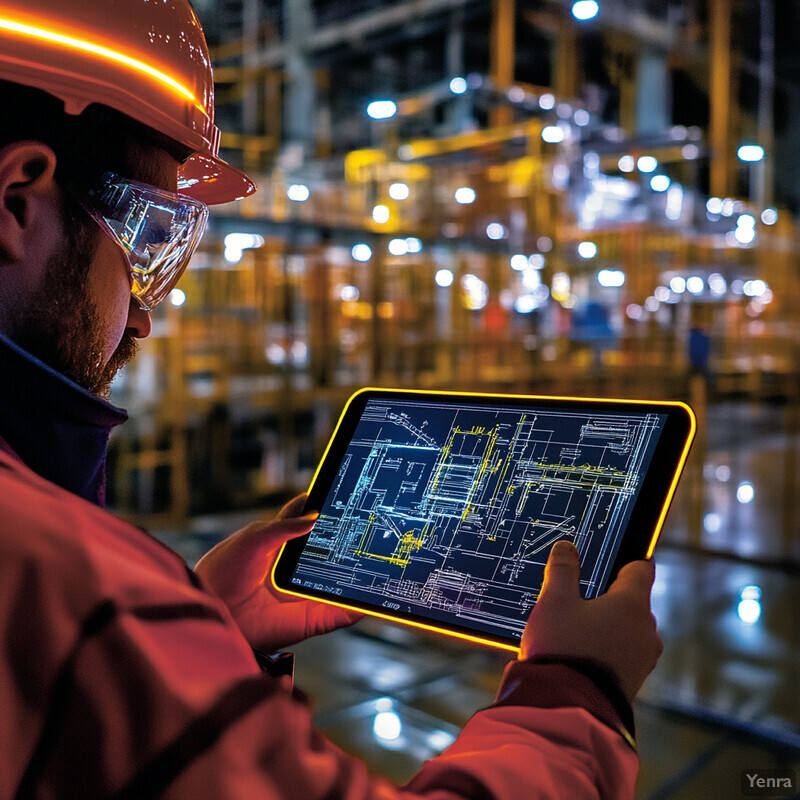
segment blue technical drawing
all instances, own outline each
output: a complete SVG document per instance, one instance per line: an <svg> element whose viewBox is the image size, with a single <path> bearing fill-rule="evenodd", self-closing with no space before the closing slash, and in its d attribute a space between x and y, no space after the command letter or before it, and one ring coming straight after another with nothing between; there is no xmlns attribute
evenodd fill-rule
<svg viewBox="0 0 800 800"><path fill-rule="evenodd" d="M544 566L552 544L561 539L573 540L581 554L583 595L591 598L604 590L629 516L666 418L658 413L610 413L553 409L528 411L517 408L369 399L292 579L296 585L323 588L342 598L365 600L374 604L519 639L542 582Z"/></svg>

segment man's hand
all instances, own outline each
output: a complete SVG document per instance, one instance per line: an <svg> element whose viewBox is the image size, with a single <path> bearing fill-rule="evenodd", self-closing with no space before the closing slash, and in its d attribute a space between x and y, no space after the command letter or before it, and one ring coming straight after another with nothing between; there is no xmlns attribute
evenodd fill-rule
<svg viewBox="0 0 800 800"><path fill-rule="evenodd" d="M570 542L562 541L554 545L546 566L544 585L522 637L520 657L549 656L588 659L605 666L614 674L627 698L632 701L646 678L655 666L663 648L650 607L650 592L655 574L654 564L650 561L635 561L624 566L605 594L590 600L582 599L579 587L580 567L577 549Z"/></svg>
<svg viewBox="0 0 800 800"><path fill-rule="evenodd" d="M198 562L195 571L226 604L252 647L270 653L313 636L352 624L363 616L335 606L285 595L274 588L271 579L272 567L284 542L309 532L318 514L300 515L307 496L301 494L285 505L273 521L258 521L247 526L215 546Z"/></svg>

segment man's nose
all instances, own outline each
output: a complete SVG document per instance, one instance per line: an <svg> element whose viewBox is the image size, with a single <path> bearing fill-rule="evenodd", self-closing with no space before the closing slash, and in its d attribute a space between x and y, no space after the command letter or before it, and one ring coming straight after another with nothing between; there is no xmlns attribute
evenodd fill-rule
<svg viewBox="0 0 800 800"><path fill-rule="evenodd" d="M152 322L150 312L141 309L135 299L131 297L127 322L126 331L136 338L145 338L150 335L152 328Z"/></svg>

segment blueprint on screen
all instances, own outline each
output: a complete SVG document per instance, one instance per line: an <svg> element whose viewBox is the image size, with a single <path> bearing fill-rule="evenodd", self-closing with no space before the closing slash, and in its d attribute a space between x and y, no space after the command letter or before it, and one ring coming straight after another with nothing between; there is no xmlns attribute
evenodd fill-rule
<svg viewBox="0 0 800 800"><path fill-rule="evenodd" d="M499 407L475 407L417 401L369 400L294 575L293 583L323 589L345 598L366 600L379 606L519 638L542 581L545 562L552 543L565 538L575 543L581 555L583 595L591 598L605 589L634 500L656 444L663 418L655 413L598 413L553 409L532 411Z"/></svg>

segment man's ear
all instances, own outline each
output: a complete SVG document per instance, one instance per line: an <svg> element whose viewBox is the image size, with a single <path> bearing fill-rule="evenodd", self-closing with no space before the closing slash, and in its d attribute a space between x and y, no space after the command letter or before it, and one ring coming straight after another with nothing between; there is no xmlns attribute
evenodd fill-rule
<svg viewBox="0 0 800 800"><path fill-rule="evenodd" d="M26 140L12 143L0 149L0 258L7 261L20 261L25 258L26 247L35 243L37 226L42 223L41 215L56 204L60 204L60 193L54 177L57 159L53 150L43 142Z"/></svg>

